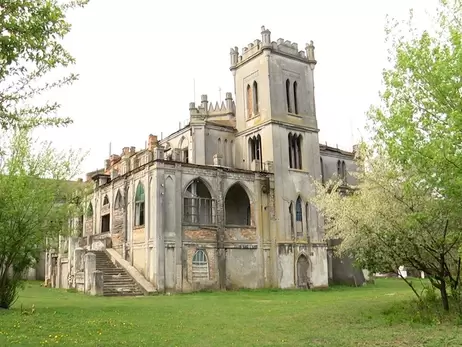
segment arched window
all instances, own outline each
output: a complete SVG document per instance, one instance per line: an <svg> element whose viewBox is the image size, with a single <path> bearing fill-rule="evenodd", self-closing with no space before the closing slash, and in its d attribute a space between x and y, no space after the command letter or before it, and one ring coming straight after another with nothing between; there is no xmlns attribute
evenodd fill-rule
<svg viewBox="0 0 462 347"><path fill-rule="evenodd" d="M291 101L290 94L290 81L288 78L286 81L286 95L287 109L288 113L292 113Z"/></svg>
<svg viewBox="0 0 462 347"><path fill-rule="evenodd" d="M296 80L293 84L294 103L294 110L295 114L298 114L298 107L297 90L297 85L298 87Z"/></svg>
<svg viewBox="0 0 462 347"><path fill-rule="evenodd" d="M246 93L247 109L247 118L251 118L252 116L253 107L252 103L253 101L252 90L250 85L247 85Z"/></svg>
<svg viewBox="0 0 462 347"><path fill-rule="evenodd" d="M93 218L93 210L92 203L90 202L87 208L86 214L87 218Z"/></svg>
<svg viewBox="0 0 462 347"><path fill-rule="evenodd" d="M323 160L321 156L320 161L321 176L321 180L323 184L324 182L324 169Z"/></svg>
<svg viewBox="0 0 462 347"><path fill-rule="evenodd" d="M185 223L196 225L208 225L215 224L215 201L212 197L210 191L202 180L199 178L192 181L188 186L184 194L184 206L183 211L184 215L183 217Z"/></svg>
<svg viewBox="0 0 462 347"><path fill-rule="evenodd" d="M188 139L183 136L180 141L179 143L179 147L181 151L181 161L188 163L189 161L189 143Z"/></svg>
<svg viewBox="0 0 462 347"><path fill-rule="evenodd" d="M296 201L296 221L298 222L302 222L302 202L300 196L299 196Z"/></svg>
<svg viewBox="0 0 462 347"><path fill-rule="evenodd" d="M342 170L341 168L342 174L342 179L346 179L346 166L345 161L342 161Z"/></svg>
<svg viewBox="0 0 462 347"><path fill-rule="evenodd" d="M292 201L289 206L289 210L290 224L290 228L292 235L294 232L294 227L293 210L293 206Z"/></svg>
<svg viewBox="0 0 462 347"><path fill-rule="evenodd" d="M341 162L342 161L338 160L337 165L337 175L339 179L342 178L341 173Z"/></svg>
<svg viewBox="0 0 462 347"><path fill-rule="evenodd" d="M305 205L305 212L306 228L308 234L309 228L310 211L310 205L311 204L307 203Z"/></svg>
<svg viewBox="0 0 462 347"><path fill-rule="evenodd" d="M204 250L197 250L193 256L192 261L192 276L193 280L209 279L209 273L208 260L206 254Z"/></svg>
<svg viewBox="0 0 462 347"><path fill-rule="evenodd" d="M254 115L258 114L259 110L258 90L258 86L256 81L254 81L253 84L253 113Z"/></svg>
<svg viewBox="0 0 462 347"><path fill-rule="evenodd" d="M259 134L256 136L252 136L254 137L249 138L249 158L250 158L249 162L251 163L254 161L258 161L258 165L254 168L257 170L262 170L262 156L261 150L262 152L261 145L261 137Z"/></svg>
<svg viewBox="0 0 462 347"><path fill-rule="evenodd" d="M135 226L143 226L145 223L145 194L143 185L139 182L136 189L135 198Z"/></svg>
<svg viewBox="0 0 462 347"><path fill-rule="evenodd" d="M119 189L116 194L115 200L114 203L114 209L117 209L115 210L122 208L122 197Z"/></svg>
<svg viewBox="0 0 462 347"><path fill-rule="evenodd" d="M217 154L220 158L221 157L223 152L222 149L222 142L221 138L218 138L217 150Z"/></svg>
<svg viewBox="0 0 462 347"><path fill-rule="evenodd" d="M103 199L103 206L109 205L109 200L107 195L105 195Z"/></svg>
<svg viewBox="0 0 462 347"><path fill-rule="evenodd" d="M301 170L302 168L302 137L301 135L289 133L288 135L289 153L289 167L292 168Z"/></svg>

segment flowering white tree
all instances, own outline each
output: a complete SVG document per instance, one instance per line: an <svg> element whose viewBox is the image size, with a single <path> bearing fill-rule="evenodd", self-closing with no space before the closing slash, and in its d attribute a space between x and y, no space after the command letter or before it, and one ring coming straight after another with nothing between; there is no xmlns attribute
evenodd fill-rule
<svg viewBox="0 0 462 347"><path fill-rule="evenodd" d="M449 310L448 292L454 293L459 289L461 260L458 250L462 245L462 216L451 201L437 194L431 185L421 180L419 175L395 163L384 153L374 154L363 144L358 156L359 171L351 174L357 176L358 185L350 188L350 193L345 195L338 193L340 182L330 182L326 185L316 182L317 195L311 201L325 217L325 233L327 239L341 239L342 243L336 251L340 253L351 253L362 267L374 272L395 272L401 265L425 272L431 283L441 294L442 303L445 310Z"/></svg>

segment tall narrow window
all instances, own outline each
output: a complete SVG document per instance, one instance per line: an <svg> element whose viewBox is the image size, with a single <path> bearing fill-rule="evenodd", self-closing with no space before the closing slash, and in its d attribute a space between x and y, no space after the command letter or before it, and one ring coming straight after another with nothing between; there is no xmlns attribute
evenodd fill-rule
<svg viewBox="0 0 462 347"><path fill-rule="evenodd" d="M107 195L105 195L103 199L103 206L109 205L109 200Z"/></svg>
<svg viewBox="0 0 462 347"><path fill-rule="evenodd" d="M246 93L247 109L247 117L250 118L252 117L253 105L252 89L251 89L250 85L247 85Z"/></svg>
<svg viewBox="0 0 462 347"><path fill-rule="evenodd" d="M189 161L189 149L185 148L187 149L183 149L183 162L188 163Z"/></svg>
<svg viewBox="0 0 462 347"><path fill-rule="evenodd" d="M301 196L299 196L296 201L295 208L295 227L297 235L298 236L299 236L303 235L303 231L302 212L302 201L300 197Z"/></svg>
<svg viewBox="0 0 462 347"><path fill-rule="evenodd" d="M209 279L209 275L208 260L204 250L197 250L194 255L192 259L192 276L193 280L208 279Z"/></svg>
<svg viewBox="0 0 462 347"><path fill-rule="evenodd" d="M122 197L119 189L116 194L116 196L114 204L114 209L117 209L115 210L122 208Z"/></svg>
<svg viewBox="0 0 462 347"><path fill-rule="evenodd" d="M293 157L292 136L293 136L292 133L289 133L288 136L288 146L289 154L288 152L289 158L289 167L291 168L295 167L293 165Z"/></svg>
<svg viewBox="0 0 462 347"><path fill-rule="evenodd" d="M305 206L305 214L306 224L306 228L308 236L309 236L309 227L310 211L310 207L309 203L306 203Z"/></svg>
<svg viewBox="0 0 462 347"><path fill-rule="evenodd" d="M289 167L292 168L301 170L302 168L302 137L301 135L289 133L288 137L289 147Z"/></svg>
<svg viewBox="0 0 462 347"><path fill-rule="evenodd" d="M341 167L342 175L342 179L344 179L345 181L346 177L346 166L345 161L342 161L342 169Z"/></svg>
<svg viewBox="0 0 462 347"><path fill-rule="evenodd" d="M297 83L296 80L293 84L294 103L294 110L295 114L298 114L298 106L297 89Z"/></svg>
<svg viewBox="0 0 462 347"><path fill-rule="evenodd" d="M323 160L321 156L320 161L321 177L321 182L324 183L324 169Z"/></svg>
<svg viewBox="0 0 462 347"><path fill-rule="evenodd" d="M291 101L290 94L290 81L288 78L286 81L286 97L287 107L288 113L292 113Z"/></svg>
<svg viewBox="0 0 462 347"><path fill-rule="evenodd" d="M292 201L289 206L289 212L290 224L290 228L292 235L294 232L294 227L293 210L293 206Z"/></svg>
<svg viewBox="0 0 462 347"><path fill-rule="evenodd" d="M135 199L135 226L143 226L145 223L145 196L144 189L143 185L139 182L136 190Z"/></svg>
<svg viewBox="0 0 462 347"><path fill-rule="evenodd" d="M341 162L342 161L338 160L337 165L337 175L340 180L342 178L341 173Z"/></svg>
<svg viewBox="0 0 462 347"><path fill-rule="evenodd" d="M259 110L258 90L258 85L256 81L254 81L253 84L253 113L254 115L258 114Z"/></svg>
<svg viewBox="0 0 462 347"><path fill-rule="evenodd" d="M302 204L300 196L299 196L296 201L296 221L298 222L302 222Z"/></svg>
<svg viewBox="0 0 462 347"><path fill-rule="evenodd" d="M249 142L250 162L257 161L258 161L258 166L257 164L256 169L262 170L262 163L261 142L261 137L262 136L258 135L249 139Z"/></svg>

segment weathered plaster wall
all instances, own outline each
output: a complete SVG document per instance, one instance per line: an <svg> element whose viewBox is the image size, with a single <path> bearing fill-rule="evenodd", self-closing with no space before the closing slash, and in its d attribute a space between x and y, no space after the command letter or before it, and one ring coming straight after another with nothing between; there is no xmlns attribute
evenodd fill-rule
<svg viewBox="0 0 462 347"><path fill-rule="evenodd" d="M226 287L230 289L243 288L258 288L258 283L259 275L256 250L250 249L226 249Z"/></svg>

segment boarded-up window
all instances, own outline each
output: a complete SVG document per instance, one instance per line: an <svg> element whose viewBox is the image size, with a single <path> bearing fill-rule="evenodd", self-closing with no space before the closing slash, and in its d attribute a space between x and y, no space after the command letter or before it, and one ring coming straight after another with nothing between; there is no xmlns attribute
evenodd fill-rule
<svg viewBox="0 0 462 347"><path fill-rule="evenodd" d="M252 115L253 111L253 102L252 89L250 85L247 85L246 93L247 109L247 116L249 119Z"/></svg>

